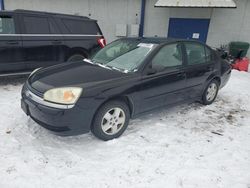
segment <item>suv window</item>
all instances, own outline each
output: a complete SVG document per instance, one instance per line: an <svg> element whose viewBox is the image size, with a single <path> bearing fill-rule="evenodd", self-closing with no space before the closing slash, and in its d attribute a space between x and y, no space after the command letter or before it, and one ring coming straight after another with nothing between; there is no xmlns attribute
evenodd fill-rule
<svg viewBox="0 0 250 188"><path fill-rule="evenodd" d="M181 45L178 43L174 43L176 44L170 44L163 47L160 50L155 56L152 61L152 68L156 69L157 70L163 70L168 67L174 67L182 65L183 61L182 56L182 52Z"/></svg>
<svg viewBox="0 0 250 188"><path fill-rule="evenodd" d="M66 19L62 19L63 22L66 27L71 34L91 34L93 35L100 34L99 30L95 21L86 21L80 20Z"/></svg>
<svg viewBox="0 0 250 188"><path fill-rule="evenodd" d="M205 50L205 47L202 45L197 43L193 43L189 42L191 43L185 43L186 50L188 63L190 65L202 64L207 63L207 58Z"/></svg>
<svg viewBox="0 0 250 188"><path fill-rule="evenodd" d="M24 22L26 30L26 33L31 34L49 34L50 32L50 26L47 18L42 17L28 16L24 16Z"/></svg>
<svg viewBox="0 0 250 188"><path fill-rule="evenodd" d="M0 16L0 34L15 34L15 30L14 19L12 17L6 16Z"/></svg>

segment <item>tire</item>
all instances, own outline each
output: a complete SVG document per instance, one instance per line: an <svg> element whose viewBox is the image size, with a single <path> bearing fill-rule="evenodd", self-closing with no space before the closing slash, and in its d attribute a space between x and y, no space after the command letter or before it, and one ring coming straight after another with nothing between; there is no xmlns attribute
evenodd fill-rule
<svg viewBox="0 0 250 188"><path fill-rule="evenodd" d="M123 134L123 133L126 129L128 125L130 117L130 111L128 107L124 102L120 101L112 101L105 103L97 112L94 118L91 130L94 135L98 138L105 141L117 138Z"/></svg>
<svg viewBox="0 0 250 188"><path fill-rule="evenodd" d="M71 55L67 60L67 62L74 62L81 61L86 57L84 55L80 54L73 54L75 55Z"/></svg>
<svg viewBox="0 0 250 188"><path fill-rule="evenodd" d="M207 105L209 105L213 103L217 96L219 89L219 83L218 81L214 79L215 80L213 80L208 84L203 93L202 98L202 104Z"/></svg>

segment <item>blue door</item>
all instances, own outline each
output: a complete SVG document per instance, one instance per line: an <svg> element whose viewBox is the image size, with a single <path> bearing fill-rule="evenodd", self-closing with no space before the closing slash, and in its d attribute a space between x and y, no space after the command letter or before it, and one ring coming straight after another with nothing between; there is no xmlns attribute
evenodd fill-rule
<svg viewBox="0 0 250 188"><path fill-rule="evenodd" d="M174 38L189 39L199 40L200 41L206 43L208 31L209 27L210 19L195 19L175 18L170 18L169 23L168 33L168 37Z"/></svg>

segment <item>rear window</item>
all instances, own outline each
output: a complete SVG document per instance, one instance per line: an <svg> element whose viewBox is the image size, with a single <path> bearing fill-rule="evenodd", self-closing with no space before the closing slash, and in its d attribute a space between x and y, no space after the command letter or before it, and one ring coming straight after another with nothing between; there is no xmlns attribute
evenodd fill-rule
<svg viewBox="0 0 250 188"><path fill-rule="evenodd" d="M0 16L0 34L15 34L15 30L14 19L12 17L6 16Z"/></svg>
<svg viewBox="0 0 250 188"><path fill-rule="evenodd" d="M97 35L101 34L97 25L95 21L86 21L80 20L66 19L62 19L62 21L66 27L69 32L69 33L74 34L84 34Z"/></svg>

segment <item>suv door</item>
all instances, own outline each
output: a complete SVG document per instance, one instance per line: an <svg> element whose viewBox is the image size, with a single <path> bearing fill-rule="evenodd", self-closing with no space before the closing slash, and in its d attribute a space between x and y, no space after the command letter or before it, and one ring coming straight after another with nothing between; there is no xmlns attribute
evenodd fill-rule
<svg viewBox="0 0 250 188"><path fill-rule="evenodd" d="M32 70L33 69L41 67L46 67L54 65L59 63L63 61L62 49L63 47L63 39L53 19L49 16L44 15L40 15L24 14L21 18L23 23L22 28L23 35L22 33L23 44L25 55L25 59L27 63L28 68Z"/></svg>
<svg viewBox="0 0 250 188"><path fill-rule="evenodd" d="M22 71L26 68L24 60L24 56L22 48L22 44L21 37L19 33L17 18L15 14L5 13L1 13L0 16L0 74L14 72Z"/></svg>
<svg viewBox="0 0 250 188"><path fill-rule="evenodd" d="M65 56L66 54L65 59L66 61L70 61L71 57L75 55L78 55L81 59L77 58L74 60L79 60L84 58L89 57L94 54L99 50L102 48L98 42L98 40L102 38L102 33L96 21L94 20L78 17L72 18L55 16L55 19L59 26L64 36L64 40L66 51Z"/></svg>
<svg viewBox="0 0 250 188"><path fill-rule="evenodd" d="M184 43L185 49L185 55L187 60L187 64L185 70L187 78L187 94L190 99L199 97L201 95L204 88L204 84L205 84L208 77L213 73L215 66L215 62L213 58L212 51L206 46L200 43L196 42L186 42Z"/></svg>
<svg viewBox="0 0 250 188"><path fill-rule="evenodd" d="M184 60L183 55L183 46L179 43L171 43L173 44L168 44L162 47L155 56L154 56L146 69L145 74L142 78L141 93L142 100L141 103L141 108L143 111L147 111L157 107L178 102L184 100L185 98L186 78L185 74L183 70L183 64Z"/></svg>

